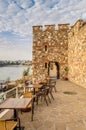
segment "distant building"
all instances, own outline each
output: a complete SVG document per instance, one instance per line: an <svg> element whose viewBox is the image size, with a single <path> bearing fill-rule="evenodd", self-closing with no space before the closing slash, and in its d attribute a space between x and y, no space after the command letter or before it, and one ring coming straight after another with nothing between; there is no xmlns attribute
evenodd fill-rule
<svg viewBox="0 0 86 130"><path fill-rule="evenodd" d="M33 61L32 59L33 67L33 77L37 80L43 80L43 79L48 77L49 76L56 76L57 78L61 78L68 77L69 80L73 82L82 86L86 87L86 57L86 24L83 20L79 20L75 23L74 27L73 25L71 28L69 24L60 24L58 25L58 29L59 30L55 29L55 25L45 25L45 29L44 31L42 26L33 26Z"/></svg>

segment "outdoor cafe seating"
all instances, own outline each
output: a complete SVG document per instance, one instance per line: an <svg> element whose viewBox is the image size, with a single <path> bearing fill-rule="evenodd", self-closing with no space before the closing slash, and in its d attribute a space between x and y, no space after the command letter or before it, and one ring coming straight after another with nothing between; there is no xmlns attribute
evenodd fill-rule
<svg viewBox="0 0 86 130"><path fill-rule="evenodd" d="M31 121L33 121L34 108L34 101L33 101L35 97L36 96L31 93L33 92L28 92L28 91L24 93L23 98L32 98L32 100L28 106L26 107L28 108L22 109L21 108L21 113L25 112L29 112L31 110L32 111L31 116Z"/></svg>
<svg viewBox="0 0 86 130"><path fill-rule="evenodd" d="M21 130L21 126L20 117L18 115L18 110L25 109L27 109L28 105L32 102L33 98L8 98L8 99L4 101L4 102L0 104L0 109L11 109L12 110L13 108L13 117L9 120L11 121L12 119L12 122L8 123L8 120L2 121L1 120L0 128L3 128L1 129L0 130L13 130L14 128L14 126L15 128L17 124L17 128L20 130ZM31 118L33 121L33 114ZM9 129L4 128L6 127ZM9 126L10 123L11 126ZM12 125L12 129L11 127Z"/></svg>
<svg viewBox="0 0 86 130"><path fill-rule="evenodd" d="M48 102L51 103L51 101L50 96L54 101L54 95L53 97L52 91L53 85L49 84L44 84L36 94L37 98L37 105L38 103L39 98L41 98L41 102L43 98L45 102L46 102L46 103L48 107Z"/></svg>
<svg viewBox="0 0 86 130"><path fill-rule="evenodd" d="M44 88L42 89L36 93L37 99L37 103L38 105L38 101L40 97L42 102L43 98L45 102L46 102L47 106L48 106L47 96L50 102L50 100L48 96L48 88Z"/></svg>
<svg viewBox="0 0 86 130"><path fill-rule="evenodd" d="M34 84L26 84L24 96L23 94L23 98L33 98L32 102L29 104L27 108L23 109L21 109L21 113L31 111L32 112L31 119L32 120L33 120L34 110L34 104L36 101L38 105L39 100L41 100L41 103L43 99L48 107L49 102L50 104L52 99L54 100L54 97L52 91L54 87L55 89L55 85L56 83L52 78L52 82L49 83L49 80L43 80L45 81L40 83Z"/></svg>

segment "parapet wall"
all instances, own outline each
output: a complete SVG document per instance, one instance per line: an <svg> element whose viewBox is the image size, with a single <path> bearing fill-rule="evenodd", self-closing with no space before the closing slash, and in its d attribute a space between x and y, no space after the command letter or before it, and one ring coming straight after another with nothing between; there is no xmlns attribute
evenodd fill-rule
<svg viewBox="0 0 86 130"><path fill-rule="evenodd" d="M40 31L53 30L53 31L56 30L68 30L69 28L69 24L58 24L57 28L56 26L55 28L56 25L55 24L53 25L47 25L43 26L41 25L37 26L33 26L33 32L36 31Z"/></svg>
<svg viewBox="0 0 86 130"><path fill-rule="evenodd" d="M70 28L69 24L58 24L58 30L69 30L69 26Z"/></svg>

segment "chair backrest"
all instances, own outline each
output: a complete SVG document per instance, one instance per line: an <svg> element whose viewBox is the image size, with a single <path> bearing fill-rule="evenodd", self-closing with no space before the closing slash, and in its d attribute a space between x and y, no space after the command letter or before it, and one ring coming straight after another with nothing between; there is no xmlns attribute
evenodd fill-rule
<svg viewBox="0 0 86 130"><path fill-rule="evenodd" d="M57 77L55 76L50 76L50 79L54 80L55 79L56 81Z"/></svg>
<svg viewBox="0 0 86 130"><path fill-rule="evenodd" d="M48 83L56 85L56 80L50 80L50 82Z"/></svg>
<svg viewBox="0 0 86 130"><path fill-rule="evenodd" d="M0 130L13 130L17 125L17 121L12 121L0 120Z"/></svg>
<svg viewBox="0 0 86 130"><path fill-rule="evenodd" d="M30 92L25 92L24 94L24 98L32 98L33 96L34 95Z"/></svg>

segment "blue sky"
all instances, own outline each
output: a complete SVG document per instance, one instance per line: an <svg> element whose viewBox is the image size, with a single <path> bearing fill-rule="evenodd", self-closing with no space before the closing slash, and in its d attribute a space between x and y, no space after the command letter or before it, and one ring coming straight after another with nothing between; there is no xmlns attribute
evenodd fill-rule
<svg viewBox="0 0 86 130"><path fill-rule="evenodd" d="M57 25L61 23L70 23L70 25L72 25L79 19L81 19L86 20L86 0L0 0L0 60L31 60L32 56L32 26L36 25L40 25L55 24Z"/></svg>

